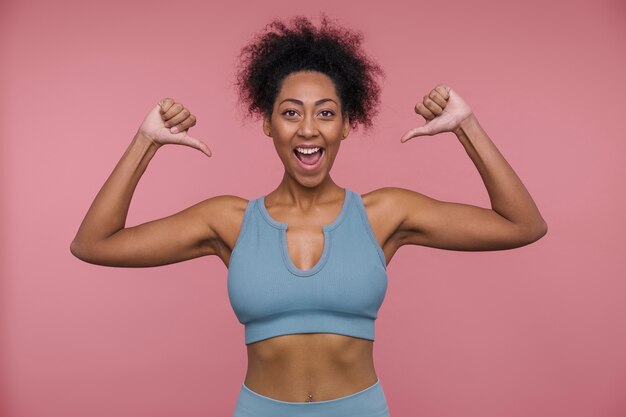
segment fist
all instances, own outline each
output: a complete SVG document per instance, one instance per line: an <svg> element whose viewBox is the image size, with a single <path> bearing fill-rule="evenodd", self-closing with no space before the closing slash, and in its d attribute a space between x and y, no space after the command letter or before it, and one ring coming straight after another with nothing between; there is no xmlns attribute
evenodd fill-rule
<svg viewBox="0 0 626 417"><path fill-rule="evenodd" d="M469 117L473 113L471 109L463 99L451 88L444 84L440 84L425 95L422 101L417 103L415 107L415 112L421 115L428 122L424 125L410 130L401 137L401 142L403 143L412 138L417 136L432 135L443 132L456 130L462 122Z"/></svg>
<svg viewBox="0 0 626 417"><path fill-rule="evenodd" d="M196 124L196 117L180 103L175 102L173 98L164 98L150 110L140 126L138 132L149 139L159 147L165 144L178 144L196 148L210 157L212 152L205 143L193 137L188 134L188 129Z"/></svg>

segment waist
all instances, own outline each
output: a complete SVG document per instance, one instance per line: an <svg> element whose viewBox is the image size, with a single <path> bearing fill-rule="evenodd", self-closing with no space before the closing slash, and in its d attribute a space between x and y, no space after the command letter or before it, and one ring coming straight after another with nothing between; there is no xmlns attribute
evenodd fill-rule
<svg viewBox="0 0 626 417"><path fill-rule="evenodd" d="M343 335L326 333L313 333L311 334L294 334L275 337L248 345L248 368L244 384L253 391L265 396L283 401L305 401L304 393L312 395L318 402L352 394L370 386L378 380L373 363L373 341Z"/></svg>

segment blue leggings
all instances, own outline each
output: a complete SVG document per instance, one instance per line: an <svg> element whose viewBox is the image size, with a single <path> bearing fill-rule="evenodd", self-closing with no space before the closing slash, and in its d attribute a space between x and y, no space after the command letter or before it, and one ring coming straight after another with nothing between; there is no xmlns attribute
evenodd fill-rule
<svg viewBox="0 0 626 417"><path fill-rule="evenodd" d="M242 384L234 412L233 417L356 417L390 417L386 398L379 379L374 384L358 392L331 400L306 402L288 402L270 398L254 392L244 384Z"/></svg>

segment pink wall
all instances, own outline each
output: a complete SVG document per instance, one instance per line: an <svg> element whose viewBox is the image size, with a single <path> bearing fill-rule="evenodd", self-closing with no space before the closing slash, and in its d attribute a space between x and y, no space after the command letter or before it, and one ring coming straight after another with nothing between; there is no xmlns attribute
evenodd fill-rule
<svg viewBox="0 0 626 417"><path fill-rule="evenodd" d="M626 286L624 282L625 160L624 126L626 7L618 1L431 2L385 1L363 6L360 1L276 1L217 4L205 2L56 2L12 0L0 3L0 116L2 201L0 363L2 417L46 417L229 416L245 375L246 359L243 331L227 301L226 268L216 256L155 268L110 268L83 263L70 254L69 245L93 198L123 153L145 114L161 97L172 96L196 113L198 122L191 132L211 147L213 159L188 147L165 146L154 158L136 190L127 226L166 216L213 195L234 194L250 199L273 190L281 178L281 165L258 123L242 122L231 83L238 49L272 18L300 13L315 17L322 11L365 33L365 47L387 72L380 116L371 135L353 132L343 145L332 174L336 182L362 193L387 185L409 188L440 199L490 207L488 196L475 167L452 132L399 143L400 134L424 121L413 112L414 103L441 81L453 87L472 107L480 122L528 188L549 225L549 234L533 245L499 252L457 252L414 246L400 248L389 267L390 287L376 324L375 363L393 416L467 417L614 417L626 415Z"/></svg>

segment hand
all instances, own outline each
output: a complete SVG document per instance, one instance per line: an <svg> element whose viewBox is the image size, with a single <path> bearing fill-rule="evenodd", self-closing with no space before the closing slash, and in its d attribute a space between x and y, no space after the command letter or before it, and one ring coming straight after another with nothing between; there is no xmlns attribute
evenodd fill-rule
<svg viewBox="0 0 626 417"><path fill-rule="evenodd" d="M170 98L164 98L148 113L137 132L149 139L159 147L166 143L175 144L179 144L196 148L211 158L211 151L205 143L188 135L188 129L196 124L196 118L181 104L176 102Z"/></svg>
<svg viewBox="0 0 626 417"><path fill-rule="evenodd" d="M444 84L440 84L431 91L429 95L424 96L423 102L418 102L415 107L415 112L423 116L428 122L424 125L410 130L401 137L401 143L405 142L413 137L427 135L431 136L441 132L454 131L459 127L461 123L473 114L472 110L458 94L448 86Z"/></svg>

